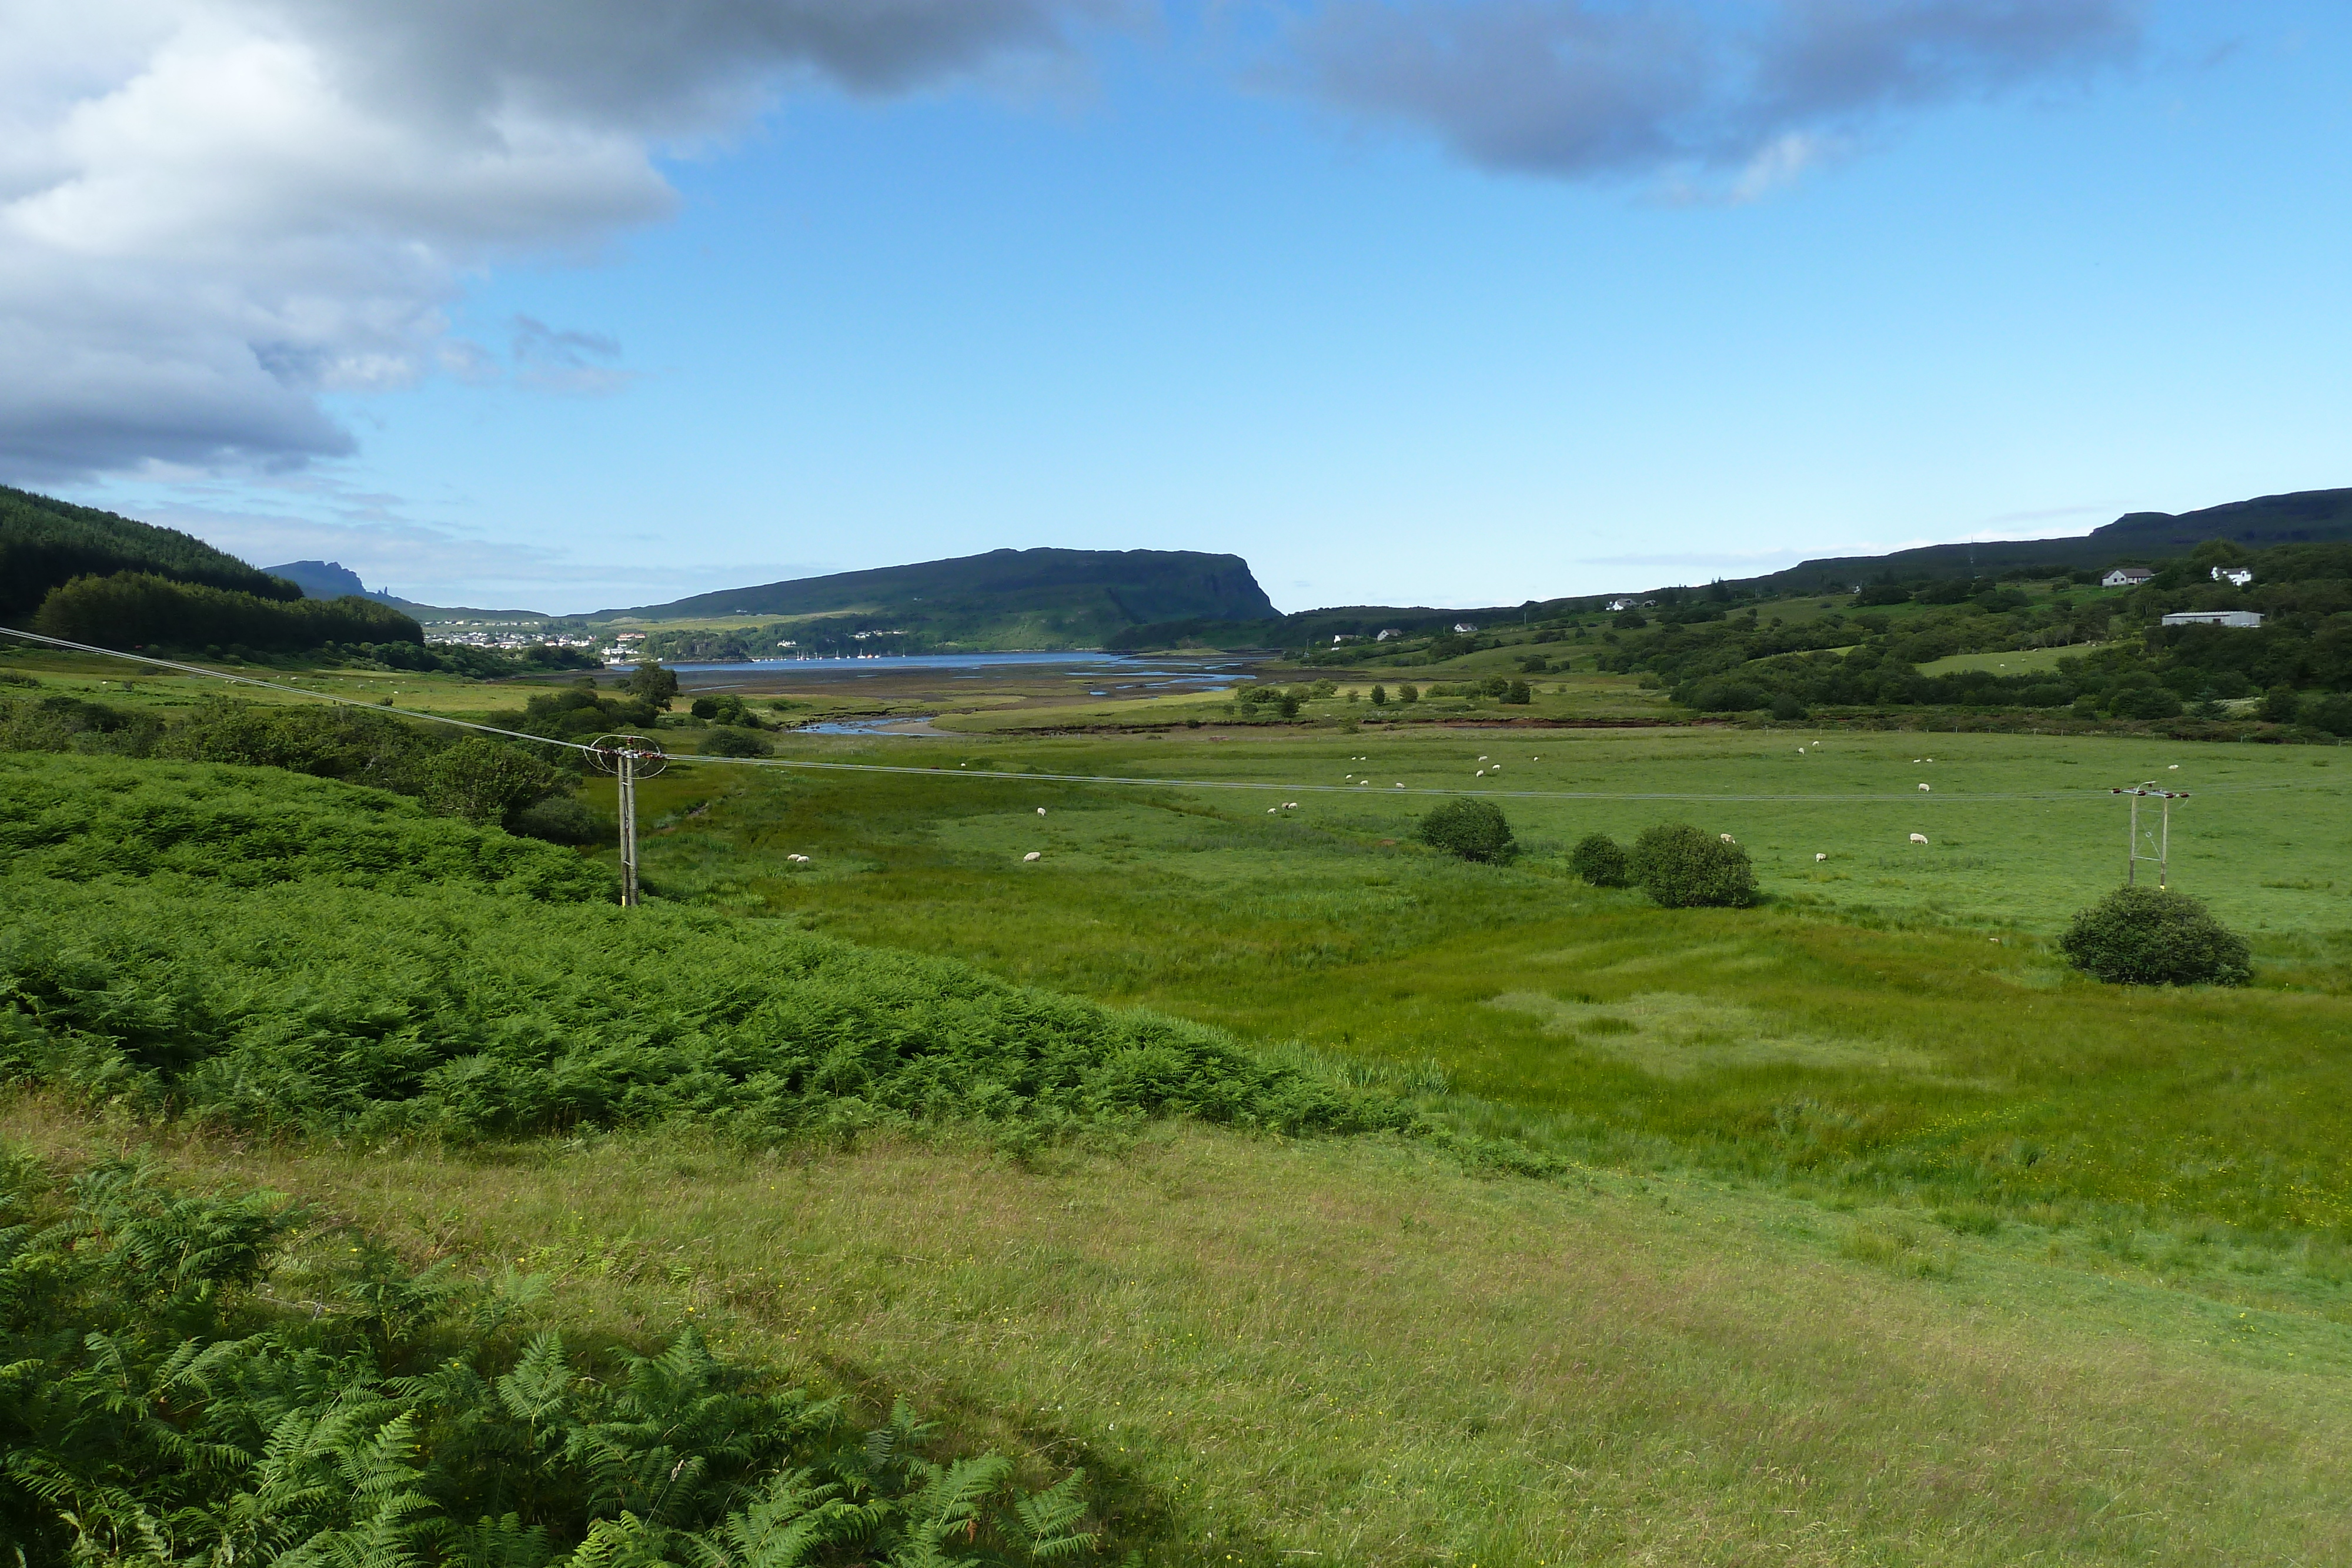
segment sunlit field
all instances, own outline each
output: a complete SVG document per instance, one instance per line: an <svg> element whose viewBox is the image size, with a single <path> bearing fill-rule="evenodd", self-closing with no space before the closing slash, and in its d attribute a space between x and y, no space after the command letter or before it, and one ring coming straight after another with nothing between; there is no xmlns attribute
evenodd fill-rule
<svg viewBox="0 0 2352 1568"><path fill-rule="evenodd" d="M745 1144L688 1122L447 1143L395 1133L263 1136L215 1119L132 1115L129 1101L25 1092L0 1109L0 1135L60 1170L132 1153L194 1188L268 1186L387 1244L408 1264L544 1275L550 1312L602 1343L646 1346L697 1323L723 1349L880 1414L902 1396L941 1426L950 1449L1013 1453L1038 1485L1084 1467L1107 1545L1150 1563L1938 1564L2323 1562L2343 1557L2352 1345L2352 864L2341 748L1778 727L1345 726L1326 701L1297 726L1226 724L1215 695L1097 696L1066 678L968 683L951 711L913 683L825 692L814 712L996 715L1007 730L907 738L769 732L767 766L696 756L707 730L662 728L677 758L641 790L646 887L712 933L802 926L871 946L949 957L1025 984L1217 1026L1260 1056L1410 1105L1420 1131L1281 1137L1163 1120L1043 1139L973 1124ZM2123 880L2128 783L2175 789L2170 874L2252 940L2258 975L2246 989L2122 990L2074 975L2053 946L2071 915ZM1732 835L1753 854L1766 900L1753 909L1669 911L1567 873L1575 840L1664 821ZM1452 861L1413 840L1420 816L1458 790L1500 804L1521 848L1504 866ZM780 990L685 942L655 954L672 1032L696 1032L678 999ZM520 703L528 687L404 676L401 703L478 716ZM229 768L331 815L339 785ZM124 703L194 701L196 685L137 678ZM113 774L44 762L51 780Z"/></svg>
<svg viewBox="0 0 2352 1568"><path fill-rule="evenodd" d="M2345 804L2332 751L1995 737L1910 736L1794 737L1777 732L1231 737L1189 730L1165 739L964 747L951 740L803 744L805 758L946 768L950 775L679 767L649 789L648 875L662 895L794 918L857 941L957 956L1020 979L1224 1025L1246 1038L1442 1077L1446 1115L1577 1158L1628 1168L1698 1168L1841 1199L1898 1199L1960 1224L2025 1224L2058 1251L2088 1249L2169 1277L2332 1302L2347 1280L2352 1178L2341 1160L2352 1009L2344 984L2350 863L2332 831ZM2069 915L2122 880L2126 808L2105 785L2151 775L2193 790L2174 821L2175 878L2252 933L2263 974L2247 991L2147 992L2098 986L2063 968L2050 943ZM1575 836L1671 818L1732 833L1756 853L1769 903L1751 911L1660 911L1636 892L1584 888L1559 862ZM1528 852L1508 868L1449 862L1411 842L1412 823L1445 788L1674 793L1700 799L1582 800L1500 796ZM1268 782L1237 790L951 777L981 768Z"/></svg>

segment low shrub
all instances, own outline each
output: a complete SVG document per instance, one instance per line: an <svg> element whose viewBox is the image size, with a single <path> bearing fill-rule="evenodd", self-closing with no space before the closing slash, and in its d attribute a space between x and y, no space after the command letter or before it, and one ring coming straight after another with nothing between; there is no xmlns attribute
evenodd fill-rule
<svg viewBox="0 0 2352 1568"><path fill-rule="evenodd" d="M612 873L566 849L425 812L417 803L383 792L270 770L109 758L0 755L0 851L18 901L38 902L32 881L111 882L155 878L247 888L291 882L324 882L395 892L438 884L462 886L553 902L596 900L612 895Z"/></svg>
<svg viewBox="0 0 2352 1568"><path fill-rule="evenodd" d="M1757 902L1757 886L1750 860L1743 847L1686 823L1668 823L1648 828L1637 838L1631 859L1631 877L1656 904L1668 908L1703 906L1741 907Z"/></svg>
<svg viewBox="0 0 2352 1568"><path fill-rule="evenodd" d="M505 826L509 832L557 844L577 846L609 844L617 841L617 826L614 820L593 810L575 795L557 795L526 807L508 817Z"/></svg>
<svg viewBox="0 0 2352 1568"><path fill-rule="evenodd" d="M1630 879L1630 859L1625 849L1605 834L1596 832L1584 837L1571 850L1569 862L1570 871L1591 886L1612 888L1626 886Z"/></svg>
<svg viewBox="0 0 2352 1568"><path fill-rule="evenodd" d="M317 1134L409 1132L461 1138L691 1122L753 1145L960 1120L1026 1139L1170 1115L1283 1132L1344 1132L1418 1125L1400 1101L1343 1089L1294 1066L1267 1063L1212 1028L1019 987L952 961L864 949L774 925L676 906L538 903L429 884L400 896L314 879L239 892L169 878L77 883L19 873L0 880L0 1082L44 1084L155 1114L185 1114L226 1125ZM507 839L517 850L583 864L553 846Z"/></svg>
<svg viewBox="0 0 2352 1568"><path fill-rule="evenodd" d="M1457 798L1444 801L1429 812L1416 829L1415 836L1431 847L1471 862L1497 862L1508 860L1515 851L1514 834L1501 810L1490 801L1469 798Z"/></svg>
<svg viewBox="0 0 2352 1568"><path fill-rule="evenodd" d="M2127 885L2077 915L2059 943L2060 949L2073 966L2108 983L2147 985L2243 985L2252 977L2248 943L2216 920L2200 901L2175 891Z"/></svg>
<svg viewBox="0 0 2352 1568"><path fill-rule="evenodd" d="M772 748L766 739L751 729L730 727L715 729L703 738L701 749L707 755L730 758L751 758L770 756Z"/></svg>

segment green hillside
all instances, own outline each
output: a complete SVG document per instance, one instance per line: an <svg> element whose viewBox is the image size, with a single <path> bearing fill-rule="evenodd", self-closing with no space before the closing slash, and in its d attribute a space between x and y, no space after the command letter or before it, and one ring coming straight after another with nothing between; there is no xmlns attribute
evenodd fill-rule
<svg viewBox="0 0 2352 1568"><path fill-rule="evenodd" d="M2129 513L2079 538L1928 546L1880 556L1816 559L1748 584L1765 591L1812 592L1832 586L1846 588L1884 576L1898 579L1994 576L2015 568L2055 570L2148 562L2184 552L2207 540L2224 539L2255 549L2284 545L2352 541L2352 487L2262 497L2176 515L2158 512Z"/></svg>
<svg viewBox="0 0 2352 1568"><path fill-rule="evenodd" d="M299 599L300 590L187 534L11 487L0 486L0 617L15 621L30 615L50 591L75 578L133 571L279 601Z"/></svg>
<svg viewBox="0 0 2352 1568"><path fill-rule="evenodd" d="M1240 556L1190 551L1003 549L976 556L825 576L703 594L663 604L603 612L593 619L655 622L735 616L846 618L791 632L801 652L818 651L810 642L882 633L893 649L949 643L1001 647L1096 646L1136 624L1202 618L1222 622L1272 621L1279 615ZM759 632L746 631L742 653L761 652Z"/></svg>

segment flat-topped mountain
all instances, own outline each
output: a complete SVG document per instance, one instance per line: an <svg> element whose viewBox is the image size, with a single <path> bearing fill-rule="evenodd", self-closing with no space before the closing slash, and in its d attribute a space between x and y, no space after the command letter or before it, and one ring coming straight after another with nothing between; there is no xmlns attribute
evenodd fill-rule
<svg viewBox="0 0 2352 1568"><path fill-rule="evenodd" d="M969 557L849 572L695 595L667 603L603 612L591 619L656 622L731 616L857 616L882 630L912 633L931 642L986 642L997 646L1096 645L1129 626L1200 617L1223 622L1270 621L1279 616L1244 559L1234 555L1185 551L1005 549Z"/></svg>

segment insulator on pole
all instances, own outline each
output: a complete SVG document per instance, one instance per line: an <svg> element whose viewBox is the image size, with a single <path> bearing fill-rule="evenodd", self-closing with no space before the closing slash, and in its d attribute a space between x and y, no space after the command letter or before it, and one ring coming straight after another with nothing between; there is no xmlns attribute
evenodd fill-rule
<svg viewBox="0 0 2352 1568"><path fill-rule="evenodd" d="M656 742L634 733L600 736L587 749L588 758L599 770L615 776L618 788L617 811L622 868L620 901L625 907L639 904L635 785L638 779L656 776L665 769L668 758Z"/></svg>

